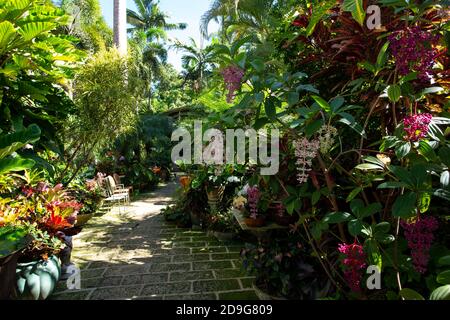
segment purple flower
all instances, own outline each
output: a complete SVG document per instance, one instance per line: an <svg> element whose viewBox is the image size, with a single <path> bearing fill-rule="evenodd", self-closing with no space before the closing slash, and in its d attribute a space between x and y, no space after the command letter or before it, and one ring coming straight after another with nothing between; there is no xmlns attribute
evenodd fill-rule
<svg viewBox="0 0 450 320"><path fill-rule="evenodd" d="M433 216L426 216L428 217L420 218L414 222L409 223L407 222L401 221L401 225L403 228L405 237L408 242L408 247L410 248L412 260L414 267L418 272L422 273L426 272L429 259L429 251L434 238L433 234L438 228L438 221Z"/></svg>
<svg viewBox="0 0 450 320"><path fill-rule="evenodd" d="M428 113L423 113L421 114L417 114L410 116L405 117L403 120L404 129L406 133L405 139L414 142L426 137L428 132L429 126L432 120L432 115Z"/></svg>
<svg viewBox="0 0 450 320"><path fill-rule="evenodd" d="M259 189L255 186L248 188L247 193L248 202L250 209L250 216L252 219L256 219L258 214L258 205L260 197L260 193Z"/></svg>
<svg viewBox="0 0 450 320"><path fill-rule="evenodd" d="M241 88L242 80L243 77L245 73L245 71L238 67L233 65L230 65L222 70L221 73L224 79L225 85L225 86L228 91L226 99L228 103L232 102L235 96L235 92L239 90Z"/></svg>

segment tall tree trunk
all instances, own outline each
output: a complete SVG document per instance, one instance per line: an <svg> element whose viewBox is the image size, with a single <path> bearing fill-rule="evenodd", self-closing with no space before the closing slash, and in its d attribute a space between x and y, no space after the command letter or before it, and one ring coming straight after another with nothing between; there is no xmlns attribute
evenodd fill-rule
<svg viewBox="0 0 450 320"><path fill-rule="evenodd" d="M126 0L114 0L114 42L119 51L123 55L127 55L127 27L126 4Z"/></svg>

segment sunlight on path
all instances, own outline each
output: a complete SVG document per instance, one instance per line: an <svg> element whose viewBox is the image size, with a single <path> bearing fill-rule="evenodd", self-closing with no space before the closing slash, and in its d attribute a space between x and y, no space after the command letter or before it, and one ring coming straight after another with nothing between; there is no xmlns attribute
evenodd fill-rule
<svg viewBox="0 0 450 320"><path fill-rule="evenodd" d="M178 228L165 222L160 210L173 201L172 195L177 187L173 182L150 194L141 196L127 207L126 213L115 210L100 217L93 218L80 234L74 237L74 251L71 259L81 270L81 290L66 290L66 282L60 282L57 292L53 295L53 299L179 299L183 300L196 299L258 299L252 288L253 278L246 276L239 259L239 254L242 244L236 241L220 242L204 232Z"/></svg>

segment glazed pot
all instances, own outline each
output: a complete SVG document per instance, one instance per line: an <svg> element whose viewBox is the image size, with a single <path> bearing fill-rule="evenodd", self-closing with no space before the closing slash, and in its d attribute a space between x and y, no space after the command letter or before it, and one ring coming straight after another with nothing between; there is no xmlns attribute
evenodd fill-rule
<svg viewBox="0 0 450 320"><path fill-rule="evenodd" d="M13 290L15 285L16 271L17 261L20 255L18 251L14 253L0 259L0 300L5 300L9 299Z"/></svg>
<svg viewBox="0 0 450 320"><path fill-rule="evenodd" d="M16 287L14 291L14 297L21 300L45 300L52 294L61 275L61 262L57 256L51 256L46 260L42 260L25 263L18 263L16 270Z"/></svg>
<svg viewBox="0 0 450 320"><path fill-rule="evenodd" d="M219 187L215 187L206 190L209 205L212 213L217 212L218 206L218 205L222 199L224 190L224 189L223 185Z"/></svg>
<svg viewBox="0 0 450 320"><path fill-rule="evenodd" d="M252 218L245 218L244 223L249 227L253 227L255 228L264 226L266 223L265 218L263 217L257 217L256 219Z"/></svg>

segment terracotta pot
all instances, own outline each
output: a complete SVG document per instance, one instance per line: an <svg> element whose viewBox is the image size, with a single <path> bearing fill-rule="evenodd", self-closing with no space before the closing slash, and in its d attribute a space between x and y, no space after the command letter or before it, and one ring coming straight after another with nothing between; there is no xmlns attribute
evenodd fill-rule
<svg viewBox="0 0 450 320"><path fill-rule="evenodd" d="M14 253L0 259L0 300L5 300L9 299L13 290L15 285L16 273L17 261L20 255L18 251Z"/></svg>
<svg viewBox="0 0 450 320"><path fill-rule="evenodd" d="M257 227L261 227L265 225L266 223L265 218L263 217L257 217L256 219L250 218L245 218L244 222L248 227L252 227L256 228Z"/></svg>
<svg viewBox="0 0 450 320"><path fill-rule="evenodd" d="M179 179L180 183L183 187L184 188L188 187L191 181L191 177L187 176L181 176Z"/></svg>

